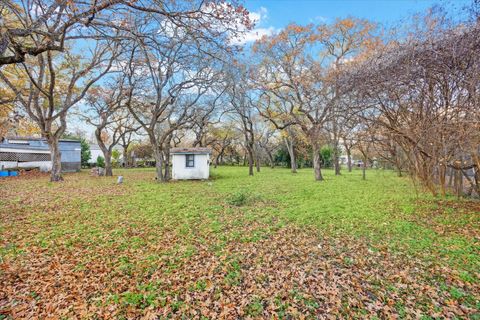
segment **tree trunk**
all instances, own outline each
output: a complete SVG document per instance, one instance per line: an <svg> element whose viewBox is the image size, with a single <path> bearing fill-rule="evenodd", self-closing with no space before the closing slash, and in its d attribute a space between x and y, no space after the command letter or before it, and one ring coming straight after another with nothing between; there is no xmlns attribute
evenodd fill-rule
<svg viewBox="0 0 480 320"><path fill-rule="evenodd" d="M123 150L123 164L124 168L128 168L129 167L128 158L128 147L125 147L124 145Z"/></svg>
<svg viewBox="0 0 480 320"><path fill-rule="evenodd" d="M347 148L346 146L347 158L348 172L352 172L352 165L351 152L350 148Z"/></svg>
<svg viewBox="0 0 480 320"><path fill-rule="evenodd" d="M312 145L313 151L313 163L315 178L316 181L320 181L324 180L322 174L321 169L321 165L320 148L318 144L317 143L313 143Z"/></svg>
<svg viewBox="0 0 480 320"><path fill-rule="evenodd" d="M112 166L111 157L112 154L111 151L106 151L108 152L104 152L105 164L105 176L113 176Z"/></svg>
<svg viewBox="0 0 480 320"><path fill-rule="evenodd" d="M136 158L134 157L132 157L131 161L132 167L136 168L137 166Z"/></svg>
<svg viewBox="0 0 480 320"><path fill-rule="evenodd" d="M449 177L448 184L448 188L452 188L454 175L454 170L453 168L449 168L448 171L449 172L448 177Z"/></svg>
<svg viewBox="0 0 480 320"><path fill-rule="evenodd" d="M257 155L255 160L256 166L256 171L259 172L260 172L260 159Z"/></svg>
<svg viewBox="0 0 480 320"><path fill-rule="evenodd" d="M402 177L403 176L402 171L402 170L399 166L395 167L397 168L397 173L398 177Z"/></svg>
<svg viewBox="0 0 480 320"><path fill-rule="evenodd" d="M295 149L293 141L290 141L289 143L288 139L284 138L284 141L286 145L290 158L291 172L293 173L297 173L297 166L295 153Z"/></svg>
<svg viewBox="0 0 480 320"><path fill-rule="evenodd" d="M335 171L335 175L341 175L341 168L339 160L339 156L338 155L334 155L334 161Z"/></svg>
<svg viewBox="0 0 480 320"><path fill-rule="evenodd" d="M156 174L156 179L158 183L165 182L166 182L166 180L163 174L163 155L161 150L157 143L156 139L151 139L152 146L154 153L155 160Z"/></svg>
<svg viewBox="0 0 480 320"><path fill-rule="evenodd" d="M298 169L296 158L295 151L293 148L292 151L290 155L291 163L291 172L293 173L297 173L297 167Z"/></svg>
<svg viewBox="0 0 480 320"><path fill-rule="evenodd" d="M168 146L165 151L164 149L165 159L164 157L165 162L164 175L166 181L167 181L171 180L170 163L170 149Z"/></svg>
<svg viewBox="0 0 480 320"><path fill-rule="evenodd" d="M440 165L438 169L439 181L442 198L446 196L446 166L444 165Z"/></svg>
<svg viewBox="0 0 480 320"><path fill-rule="evenodd" d="M215 158L214 164L214 168L218 168L216 167L218 166L220 162L221 163L223 164L223 155L225 151L225 147L222 147L220 151L216 157Z"/></svg>
<svg viewBox="0 0 480 320"><path fill-rule="evenodd" d="M254 164L254 158L253 151L251 147L247 148L248 157L249 175L252 176L254 175L254 168L253 170Z"/></svg>
<svg viewBox="0 0 480 320"><path fill-rule="evenodd" d="M455 168L454 179L454 184L455 194L458 196L456 197L460 197L460 170L456 169Z"/></svg>
<svg viewBox="0 0 480 320"><path fill-rule="evenodd" d="M270 165L271 169L274 169L275 165L274 160L272 153L268 150L266 150L268 158L269 158Z"/></svg>
<svg viewBox="0 0 480 320"><path fill-rule="evenodd" d="M393 150L393 155L392 155L394 159L396 168L397 168L398 173L398 177L402 177L402 165L401 160L399 154L400 153L397 149L397 147L395 147L391 150Z"/></svg>
<svg viewBox="0 0 480 320"><path fill-rule="evenodd" d="M95 131L95 134L97 142L103 154L104 159L105 163L105 176L113 176L111 160L111 152L110 148L114 148L112 146L108 147L108 149L106 145L102 139L101 135L102 131L102 128L98 127Z"/></svg>
<svg viewBox="0 0 480 320"><path fill-rule="evenodd" d="M463 173L461 169L460 168L458 175L459 173L459 188L458 197L462 197L464 192ZM461 156L459 160L460 160L460 164L463 164L464 162L463 156Z"/></svg>
<svg viewBox="0 0 480 320"><path fill-rule="evenodd" d="M461 169L456 169L455 172L454 186L456 195L458 198L462 197L464 192L463 181L463 173ZM459 162L462 163L463 163L463 161Z"/></svg>
<svg viewBox="0 0 480 320"><path fill-rule="evenodd" d="M475 170L474 176L475 186L475 190L477 194L477 196L480 196L480 166L473 170Z"/></svg>
<svg viewBox="0 0 480 320"><path fill-rule="evenodd" d="M364 158L362 168L362 180L366 180L366 167L367 159L364 155Z"/></svg>
<svg viewBox="0 0 480 320"><path fill-rule="evenodd" d="M49 146L51 154L51 161L52 165L50 181L52 182L56 182L63 181L63 178L61 174L61 153L59 147L59 141L57 138L53 137L48 139L47 139Z"/></svg>
<svg viewBox="0 0 480 320"><path fill-rule="evenodd" d="M334 167L335 171L335 175L341 175L341 170L339 158L340 156L338 150L339 152L339 145L337 131L337 125L335 119L334 121L334 131L333 156Z"/></svg>

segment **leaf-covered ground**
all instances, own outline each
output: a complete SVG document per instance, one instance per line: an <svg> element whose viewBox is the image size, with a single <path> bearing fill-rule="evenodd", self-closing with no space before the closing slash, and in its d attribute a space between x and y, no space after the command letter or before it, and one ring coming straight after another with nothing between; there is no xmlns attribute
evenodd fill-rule
<svg viewBox="0 0 480 320"><path fill-rule="evenodd" d="M311 170L303 169L295 176L285 169L264 169L253 177L248 177L246 168L225 167L212 170L213 180L155 184L152 170L119 170L114 173L126 176L124 185L115 185L115 178L90 177L87 172L67 175L65 183L51 184L46 176L0 179L0 319L100 319L141 319L184 318L188 319L309 318L462 318L480 319L480 203L475 201L437 200L415 189L408 179L395 177L392 172L368 172L368 181L361 181L359 171L337 177L327 170L325 183L313 182Z"/></svg>

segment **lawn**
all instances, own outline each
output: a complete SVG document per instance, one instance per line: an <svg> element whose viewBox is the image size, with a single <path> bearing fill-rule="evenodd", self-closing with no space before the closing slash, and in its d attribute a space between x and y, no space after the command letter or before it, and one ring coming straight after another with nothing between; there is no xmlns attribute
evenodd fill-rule
<svg viewBox="0 0 480 320"><path fill-rule="evenodd" d="M367 171L367 181L362 181L359 170L336 177L326 169L324 182L314 182L311 169L303 169L295 175L282 168L264 168L252 178L243 167L211 168L212 180L156 184L151 169L117 170L113 173L124 175L125 183L117 186L115 178L91 177L88 172L67 175L64 183L50 184L47 176L0 179L0 319L39 318L143 318L147 319L172 318L333 318L463 318L480 319L480 202L454 199L434 199L414 186L408 178L400 178L390 171Z"/></svg>

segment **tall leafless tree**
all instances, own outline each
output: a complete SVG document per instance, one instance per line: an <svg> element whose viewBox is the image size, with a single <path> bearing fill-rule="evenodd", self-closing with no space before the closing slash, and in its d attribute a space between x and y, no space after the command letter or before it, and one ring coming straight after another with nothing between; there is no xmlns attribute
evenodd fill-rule
<svg viewBox="0 0 480 320"><path fill-rule="evenodd" d="M44 52L16 66L19 70L19 74L28 78L24 88L17 87L10 78L0 71L0 79L16 96L18 105L38 126L43 137L47 140L51 152L52 162L51 181L62 181L61 170L61 155L59 147L59 139L64 134L67 127L67 116L72 107L79 103L85 96L90 88L94 84L109 72L118 54L118 45L114 42L98 42L93 49L81 55L75 55L68 51L61 54L56 54L50 51Z"/></svg>
<svg viewBox="0 0 480 320"><path fill-rule="evenodd" d="M478 176L479 114L479 62L480 42L478 38L479 26L478 21L467 22L460 26L454 26L442 12L433 12L418 20L417 24L410 27L413 31L400 43L396 41L390 43L357 67L352 69L350 80L352 90L357 93L358 100L368 111L363 119L374 123L374 127L378 128L376 135L386 137L395 143L394 149L405 157L409 173L423 184L433 195L446 194L447 178L452 170L457 173L456 184L463 184L464 177L470 184L472 188L478 192L478 184L476 180ZM461 188L457 186L456 192L460 194Z"/></svg>
<svg viewBox="0 0 480 320"><path fill-rule="evenodd" d="M246 70L246 66L238 64L236 69L230 69L230 73L226 83L227 88L227 97L233 118L239 123L239 127L244 139L244 146L248 162L250 176L254 176L255 147L254 114L255 110L250 91Z"/></svg>
<svg viewBox="0 0 480 320"><path fill-rule="evenodd" d="M122 81L119 82L115 81L114 84L107 87L95 88L87 95L88 109L80 115L87 123L95 127L95 137L98 145L103 153L105 161L105 176L113 176L112 165L112 153L114 149L122 140L126 141L127 135L132 136L130 135L139 129L132 126L131 118L127 112L128 105L132 103L132 90L126 90ZM124 161L126 161L126 152L124 149ZM115 78L122 80L122 76Z"/></svg>

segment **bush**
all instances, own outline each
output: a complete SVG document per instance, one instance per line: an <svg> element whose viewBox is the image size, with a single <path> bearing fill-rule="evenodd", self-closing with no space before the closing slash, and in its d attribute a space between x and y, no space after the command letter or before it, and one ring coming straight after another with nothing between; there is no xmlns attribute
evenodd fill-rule
<svg viewBox="0 0 480 320"><path fill-rule="evenodd" d="M229 198L227 199L227 203L231 205L237 206L241 206L247 203L248 196L246 193L242 192L236 192L232 194L231 194Z"/></svg>
<svg viewBox="0 0 480 320"><path fill-rule="evenodd" d="M120 167L120 160L121 154L119 150L115 149L112 152L112 166L116 168L119 167Z"/></svg>
<svg viewBox="0 0 480 320"><path fill-rule="evenodd" d="M85 139L81 139L81 166L84 167L88 167L89 165L89 161L91 158L91 154L90 147L88 143Z"/></svg>
<svg viewBox="0 0 480 320"><path fill-rule="evenodd" d="M320 153L321 160L324 167L331 167L332 165L333 152L333 148L329 146L325 146L321 148Z"/></svg>
<svg viewBox="0 0 480 320"><path fill-rule="evenodd" d="M98 156L96 162L97 167L104 168L105 168L105 160L102 156Z"/></svg>

